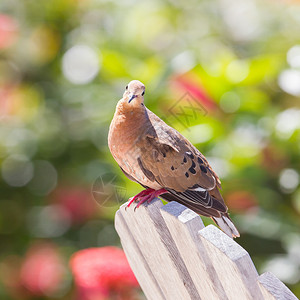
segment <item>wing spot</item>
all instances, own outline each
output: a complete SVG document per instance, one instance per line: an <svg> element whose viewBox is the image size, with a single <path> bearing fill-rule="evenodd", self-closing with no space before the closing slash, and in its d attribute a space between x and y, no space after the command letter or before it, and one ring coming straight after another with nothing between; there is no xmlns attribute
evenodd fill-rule
<svg viewBox="0 0 300 300"><path fill-rule="evenodd" d="M195 162L192 160L192 164L191 168L195 168L196 166Z"/></svg>
<svg viewBox="0 0 300 300"><path fill-rule="evenodd" d="M192 174L196 174L196 170L192 167L190 167L189 170Z"/></svg>
<svg viewBox="0 0 300 300"><path fill-rule="evenodd" d="M203 164L203 160L199 157L198 158L198 162L199 164Z"/></svg>
<svg viewBox="0 0 300 300"><path fill-rule="evenodd" d="M193 156L192 152L186 152L187 155L192 159L194 159L194 154Z"/></svg>
<svg viewBox="0 0 300 300"><path fill-rule="evenodd" d="M200 167L201 171L204 171L202 172L207 173L207 171L206 166L205 168L202 164Z"/></svg>
<svg viewBox="0 0 300 300"><path fill-rule="evenodd" d="M188 162L187 161L187 159L184 155L183 162L184 163Z"/></svg>
<svg viewBox="0 0 300 300"><path fill-rule="evenodd" d="M171 166L171 170L174 170L175 169L174 166Z"/></svg>
<svg viewBox="0 0 300 300"><path fill-rule="evenodd" d="M166 156L166 154L164 152L163 155L164 159Z"/></svg>
<svg viewBox="0 0 300 300"><path fill-rule="evenodd" d="M188 171L187 173L186 171L185 175L188 179L189 176Z"/></svg>

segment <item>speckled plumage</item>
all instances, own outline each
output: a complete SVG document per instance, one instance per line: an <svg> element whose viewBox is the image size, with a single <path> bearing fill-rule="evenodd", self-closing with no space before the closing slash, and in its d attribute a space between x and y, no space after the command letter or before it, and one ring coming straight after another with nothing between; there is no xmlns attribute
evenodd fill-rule
<svg viewBox="0 0 300 300"><path fill-rule="evenodd" d="M176 201L185 205L201 215L212 217L219 227L227 234L232 237L240 236L238 232L228 215L227 208L219 191L221 183L218 177L212 169L203 154L177 131L169 126L144 106L143 99L145 88L141 82L134 80L129 83L122 98L117 105L115 114L110 126L108 142L111 153L127 177L146 188L156 190L164 189L166 193L160 196L168 201Z"/></svg>

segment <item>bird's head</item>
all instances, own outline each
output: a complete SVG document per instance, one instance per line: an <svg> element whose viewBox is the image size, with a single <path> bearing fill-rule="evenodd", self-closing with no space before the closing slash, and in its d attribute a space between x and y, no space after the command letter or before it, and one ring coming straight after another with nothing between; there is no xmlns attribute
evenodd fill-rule
<svg viewBox="0 0 300 300"><path fill-rule="evenodd" d="M126 86L125 91L123 95L123 99L128 103L134 102L143 103L144 99L145 88L144 84L137 80L133 80Z"/></svg>

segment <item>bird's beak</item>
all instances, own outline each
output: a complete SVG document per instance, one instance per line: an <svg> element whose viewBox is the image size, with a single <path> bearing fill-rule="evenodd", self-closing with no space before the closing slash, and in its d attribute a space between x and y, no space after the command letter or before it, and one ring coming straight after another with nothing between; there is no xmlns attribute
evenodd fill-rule
<svg viewBox="0 0 300 300"><path fill-rule="evenodd" d="M132 94L130 94L129 97L128 103L130 103L133 99L137 97L136 95Z"/></svg>

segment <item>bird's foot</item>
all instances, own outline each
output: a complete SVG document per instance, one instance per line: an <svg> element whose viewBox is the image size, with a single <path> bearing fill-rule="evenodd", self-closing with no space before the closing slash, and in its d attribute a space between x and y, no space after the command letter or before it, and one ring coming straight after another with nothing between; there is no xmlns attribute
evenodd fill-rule
<svg viewBox="0 0 300 300"><path fill-rule="evenodd" d="M135 210L142 204L146 202L149 203L155 198L162 194L166 193L168 192L164 189L157 190L151 189L147 189L145 190L144 190L135 196L131 198L127 206L128 207L134 202L138 202L135 208L133 209Z"/></svg>
<svg viewBox="0 0 300 300"><path fill-rule="evenodd" d="M126 208L130 207L132 203L138 200L143 197L147 196L148 195L154 191L155 191L155 190L148 188L150 189L146 189L142 191L133 197L129 198L129 202Z"/></svg>

